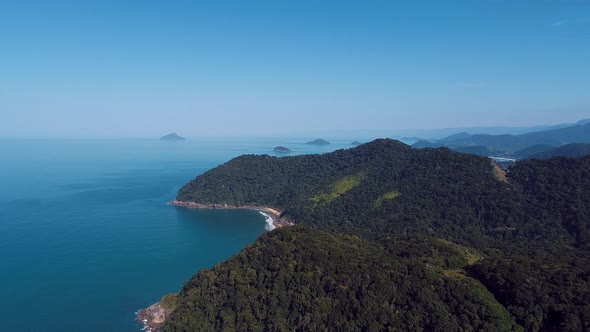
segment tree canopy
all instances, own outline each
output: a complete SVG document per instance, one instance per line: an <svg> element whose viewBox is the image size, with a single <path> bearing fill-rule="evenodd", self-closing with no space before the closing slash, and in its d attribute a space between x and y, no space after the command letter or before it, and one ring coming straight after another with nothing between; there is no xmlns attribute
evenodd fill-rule
<svg viewBox="0 0 590 332"><path fill-rule="evenodd" d="M488 158L454 152L444 148L414 149L398 141L384 139L327 154L278 158L245 154L201 175L180 190L177 199L207 204L262 205L280 208L286 217L302 226L270 232L235 257L210 270L202 271L184 286L174 315L165 325L165 330L178 331L193 328L264 331L340 329L351 330L487 330L576 331L590 328L590 267L587 250L590 243L590 157L520 161L503 175Z"/></svg>

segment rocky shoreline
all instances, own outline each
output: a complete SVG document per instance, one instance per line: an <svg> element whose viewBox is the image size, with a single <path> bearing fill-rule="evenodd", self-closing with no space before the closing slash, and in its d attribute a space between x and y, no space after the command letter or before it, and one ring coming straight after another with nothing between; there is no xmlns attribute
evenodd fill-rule
<svg viewBox="0 0 590 332"><path fill-rule="evenodd" d="M137 313L137 320L144 325L142 330L150 332L158 332L161 328L166 319L167 319L173 310L172 308L165 308L161 305L161 301L152 305L147 308L139 310Z"/></svg>
<svg viewBox="0 0 590 332"><path fill-rule="evenodd" d="M174 306L167 302L174 302L167 296L160 301L144 309L139 310L137 313L137 320L144 325L142 330L150 332L156 332L160 331L163 324L170 315L174 309ZM277 228L295 225L294 223L288 220L282 215L283 211L271 207L251 206L235 206L224 204L202 204L194 202L188 202L175 200L167 204L170 205L189 208L206 209L246 209L259 211L273 219L273 227Z"/></svg>
<svg viewBox="0 0 590 332"><path fill-rule="evenodd" d="M282 215L284 211L279 210L274 208L261 206L255 206L247 205L239 206L223 204L202 204L195 202L189 202L183 201L175 200L167 204L171 205L189 208L206 209L246 209L260 211L265 213L269 215L273 220L273 225L277 228L291 226L295 224L288 220Z"/></svg>

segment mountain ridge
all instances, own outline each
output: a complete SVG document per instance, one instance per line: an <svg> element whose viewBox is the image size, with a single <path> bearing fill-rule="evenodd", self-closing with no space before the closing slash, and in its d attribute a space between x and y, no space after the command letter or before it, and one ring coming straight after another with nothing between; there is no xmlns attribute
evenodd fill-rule
<svg viewBox="0 0 590 332"><path fill-rule="evenodd" d="M548 150L543 151L538 153L527 156L526 159L550 159L556 157L582 157L590 154L590 144L582 143L572 143Z"/></svg>
<svg viewBox="0 0 590 332"><path fill-rule="evenodd" d="M235 158L197 177L180 190L177 199L202 203L254 204L277 207L299 226L275 230L261 237L244 255L240 254L211 270L202 271L183 287L171 319L162 325L164 331L181 330L205 324L212 330L269 328L282 331L289 326L318 326L325 324L335 329L358 321L358 328L412 329L405 322L414 321L414 328L435 329L445 321L458 325L445 326L451 330L484 324L486 330L573 331L590 327L581 317L590 314L590 289L584 279L590 272L590 157L520 161L503 178L497 175L497 166L487 158L454 152L446 148L415 149L398 141L382 139L326 154L281 157L246 155ZM321 252L331 245L340 246L341 241L377 248L367 270L354 270L371 278L387 273L401 274L412 289L429 289L423 282L439 280L446 290L443 297L431 292L418 297L411 291L404 298L412 298L418 308L447 308L409 311L392 299L365 298L363 293L371 283L367 280L350 284L336 278L336 288L315 288L338 275L337 268L353 271L356 267L347 263L346 256L333 257ZM406 319L387 322L378 318L363 320L345 314L355 311L355 298L366 302L365 307L372 307L385 300ZM341 302L338 289L346 290L346 300L337 312L326 311L321 303ZM473 316L464 324L456 320L462 313L470 315L481 310L495 312L492 316ZM375 285L374 292L401 286L402 278L392 283ZM287 284L293 287L288 298L297 298L294 302L281 297ZM326 239L323 247L311 245L318 237ZM353 248L335 247L334 251L354 252ZM393 269L378 267L376 262L387 262ZM264 254L249 251L268 246ZM544 266L539 266L535 257L543 257ZM313 266L326 273L307 269L303 266ZM506 264L510 261L520 265L516 268ZM194 303L204 307L194 312ZM247 303L238 302L238 298L248 298ZM299 245L289 244L296 237ZM474 297L488 300L473 302ZM331 266L330 260L341 263ZM316 297L325 302L311 301Z"/></svg>
<svg viewBox="0 0 590 332"><path fill-rule="evenodd" d="M488 156L496 156L515 157L520 155L529 148L544 146L553 146L557 147L574 143L590 143L590 122L583 120L573 126L543 131L531 132L519 135L511 135L471 134L464 132L456 134L434 141L421 140L412 145L414 148L426 148L447 147L456 151L471 153Z"/></svg>

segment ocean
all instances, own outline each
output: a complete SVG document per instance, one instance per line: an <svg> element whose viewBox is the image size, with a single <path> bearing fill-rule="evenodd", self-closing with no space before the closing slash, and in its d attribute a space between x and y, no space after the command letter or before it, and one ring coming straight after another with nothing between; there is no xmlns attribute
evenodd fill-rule
<svg viewBox="0 0 590 332"><path fill-rule="evenodd" d="M0 138L0 319L3 331L138 331L142 326L135 321L135 312L156 302L165 294L179 291L188 279L201 269L211 267L234 255L261 235L268 226L263 213L247 210L196 210L166 205L183 185L201 173L242 154L271 154L275 146L282 145L293 149L292 155L308 153L322 153L350 147L350 141L341 141L325 147L305 145L303 139L237 138L205 138L174 142L146 139L82 138L78 139Z"/></svg>

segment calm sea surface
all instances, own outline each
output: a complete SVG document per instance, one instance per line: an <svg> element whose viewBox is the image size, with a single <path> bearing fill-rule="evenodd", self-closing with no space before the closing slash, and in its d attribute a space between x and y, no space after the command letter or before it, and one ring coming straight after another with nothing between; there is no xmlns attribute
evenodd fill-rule
<svg viewBox="0 0 590 332"><path fill-rule="evenodd" d="M16 139L0 138L0 325L4 331L135 331L141 328L135 321L135 311L157 301L165 294L178 291L187 280L200 269L211 267L238 252L264 232L265 220L259 212L232 210L222 211L192 210L169 206L164 203L172 200L180 187L199 174L241 154L273 154L271 149L280 144L291 148L295 154L326 152L351 146L349 141L324 147L307 146L302 139L192 139L180 142L166 142L144 139Z"/></svg>

